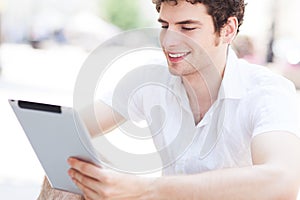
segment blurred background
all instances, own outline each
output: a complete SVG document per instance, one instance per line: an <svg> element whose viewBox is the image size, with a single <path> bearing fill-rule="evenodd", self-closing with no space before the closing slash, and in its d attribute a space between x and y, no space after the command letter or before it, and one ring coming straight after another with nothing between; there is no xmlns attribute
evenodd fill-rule
<svg viewBox="0 0 300 200"><path fill-rule="evenodd" d="M8 98L27 99L53 104L72 105L72 99L74 83L81 66L91 51L104 41L125 30L147 27L160 27L157 22L157 13L151 0L21 0L0 0L0 160L0 199L34 199L38 196L44 173L30 145L7 102ZM285 1L281 0L247 0L245 20L240 33L233 46L240 57L254 63L261 64L285 76L295 83L296 87L300 90L300 27L297 22L300 17L300 0ZM124 138L117 144L122 148L132 152L140 148L154 149L152 145L134 146ZM295 108L300 110L300 94L299 97L299 107ZM116 135L112 134L112 138Z"/></svg>

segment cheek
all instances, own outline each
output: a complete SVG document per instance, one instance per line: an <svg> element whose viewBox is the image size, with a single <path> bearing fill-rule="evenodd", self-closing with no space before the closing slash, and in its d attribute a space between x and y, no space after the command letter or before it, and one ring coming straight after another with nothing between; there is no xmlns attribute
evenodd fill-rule
<svg viewBox="0 0 300 200"><path fill-rule="evenodd" d="M198 37L196 38L195 38L189 42L189 45L193 50L195 52L198 54L201 53L201 54L205 53L205 52L209 46L209 42L206 40L202 38Z"/></svg>
<svg viewBox="0 0 300 200"><path fill-rule="evenodd" d="M194 49L199 50L197 51L201 50L200 51L209 47L210 41L211 40L209 35L204 33L200 30L201 31L187 33L186 35L189 39L188 44L189 42L189 46L190 46Z"/></svg>
<svg viewBox="0 0 300 200"><path fill-rule="evenodd" d="M196 39L192 40L194 41L193 48L194 49L199 50L197 51L204 52L209 51L209 49L216 47L220 45L221 41L220 37L217 37L213 35L209 35L211 36L203 36L197 37L197 41Z"/></svg>

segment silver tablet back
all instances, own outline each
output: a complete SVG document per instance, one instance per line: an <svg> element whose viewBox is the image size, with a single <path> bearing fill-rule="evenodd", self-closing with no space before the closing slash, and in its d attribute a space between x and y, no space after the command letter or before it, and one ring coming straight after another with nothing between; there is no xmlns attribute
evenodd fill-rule
<svg viewBox="0 0 300 200"><path fill-rule="evenodd" d="M8 100L15 113L43 168L47 176L52 187L58 189L75 193L82 194L81 192L72 181L67 172L69 168L66 160L70 157L75 157L95 164L100 166L101 164L93 147L90 140L90 137L86 128L80 119L78 114L71 108L53 105L17 100Z"/></svg>

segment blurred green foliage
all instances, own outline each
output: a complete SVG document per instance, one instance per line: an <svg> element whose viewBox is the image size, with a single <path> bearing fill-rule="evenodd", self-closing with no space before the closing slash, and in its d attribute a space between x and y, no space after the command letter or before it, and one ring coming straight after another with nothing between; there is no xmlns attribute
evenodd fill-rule
<svg viewBox="0 0 300 200"><path fill-rule="evenodd" d="M104 13L106 20L119 27L124 30L126 30L141 27L145 24L141 16L141 12L139 6L139 1L141 0L105 0L102 5L103 7L102 9Z"/></svg>

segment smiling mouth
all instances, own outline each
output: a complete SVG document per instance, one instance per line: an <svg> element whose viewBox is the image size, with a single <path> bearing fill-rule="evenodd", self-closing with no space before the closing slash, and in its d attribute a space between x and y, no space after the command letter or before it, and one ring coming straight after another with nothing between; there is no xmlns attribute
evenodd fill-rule
<svg viewBox="0 0 300 200"><path fill-rule="evenodd" d="M167 52L168 57L171 62L179 62L183 60L189 53L190 55L190 52L174 53L169 52L168 54Z"/></svg>

